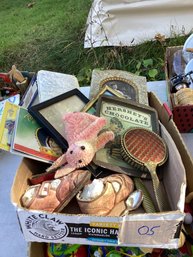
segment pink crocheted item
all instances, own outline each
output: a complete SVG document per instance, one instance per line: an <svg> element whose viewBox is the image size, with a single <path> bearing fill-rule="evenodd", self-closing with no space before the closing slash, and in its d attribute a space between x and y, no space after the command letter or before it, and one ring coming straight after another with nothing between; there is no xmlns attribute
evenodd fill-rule
<svg viewBox="0 0 193 257"><path fill-rule="evenodd" d="M102 129L107 123L106 119L102 117L98 117L87 113L81 112L76 112L74 113L68 113L63 117L65 132L65 137L69 145L69 147L66 152L53 163L52 166L47 169L47 171L54 169L58 169L55 174L55 178L61 177L69 173L74 170L88 165L92 160L96 152L100 149L104 147L106 143L114 139L114 133L111 131L107 131L99 133Z"/></svg>

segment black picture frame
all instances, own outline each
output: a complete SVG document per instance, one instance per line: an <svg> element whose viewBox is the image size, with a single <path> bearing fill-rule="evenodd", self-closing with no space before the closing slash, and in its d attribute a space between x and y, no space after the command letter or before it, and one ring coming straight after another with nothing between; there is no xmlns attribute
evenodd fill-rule
<svg viewBox="0 0 193 257"><path fill-rule="evenodd" d="M96 115L100 117L104 117L107 119L108 125L103 129L107 130L109 129L113 131L115 135L115 139L111 142L107 143L105 147L97 152L93 160L95 164L102 167L116 172L125 173L132 176L147 178L150 178L148 172L143 172L134 168L123 160L120 153L121 149L120 141L122 133L131 127L143 127L149 129L158 134L159 134L159 128L158 115L156 110L152 107L137 103L131 100L109 96L104 95L99 98L96 113Z"/></svg>
<svg viewBox="0 0 193 257"><path fill-rule="evenodd" d="M62 149L65 153L68 147L68 143L66 139L65 138L62 120L63 115L68 112L74 112L81 111L81 110L89 101L89 100L80 90L76 89L72 89L72 90L36 105L30 106L28 109L29 112L36 121L40 124Z"/></svg>

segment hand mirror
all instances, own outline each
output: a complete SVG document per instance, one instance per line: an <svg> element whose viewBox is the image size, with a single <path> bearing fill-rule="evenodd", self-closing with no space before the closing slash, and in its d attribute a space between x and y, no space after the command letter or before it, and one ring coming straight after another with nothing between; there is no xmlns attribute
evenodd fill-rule
<svg viewBox="0 0 193 257"><path fill-rule="evenodd" d="M123 159L135 167L140 169L145 170L150 172L153 184L153 187L159 211L164 211L164 202L163 197L160 186L160 182L156 172L156 167L162 165L167 160L168 154L167 148L165 143L162 138L155 133L149 130L142 128L131 128L126 130L121 139L121 154Z"/></svg>

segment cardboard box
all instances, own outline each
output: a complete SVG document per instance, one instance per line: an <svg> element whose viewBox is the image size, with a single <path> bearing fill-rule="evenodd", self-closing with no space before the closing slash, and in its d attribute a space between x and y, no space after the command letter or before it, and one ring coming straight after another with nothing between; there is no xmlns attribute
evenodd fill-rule
<svg viewBox="0 0 193 257"><path fill-rule="evenodd" d="M187 180L187 193L189 193L193 191L193 182L192 178L193 174L193 160L192 155L190 152L190 150L184 141L182 135L180 134L178 129L170 114L168 114L168 112L166 108L162 105L156 97L152 97L152 93L150 98L149 96L149 102L152 107L156 108L156 109L158 113L159 119L161 122L165 127L170 134L176 145L180 154L185 168Z"/></svg>
<svg viewBox="0 0 193 257"><path fill-rule="evenodd" d="M44 243L31 242L33 243L29 243L28 249L28 253L27 256L30 257L45 257L46 255L45 256L46 248L46 244Z"/></svg>
<svg viewBox="0 0 193 257"><path fill-rule="evenodd" d="M173 119L178 129L181 133L188 133L192 132L193 128L192 115L193 110L193 106L191 105L183 106L179 106L175 104L175 99L174 94L171 93L172 87L172 85L170 81L171 78L176 75L173 69L173 65L174 55L177 51L181 51L183 47L184 46L174 46L172 47L168 47L166 48L165 59L165 75L168 87L168 92L170 103L170 107L171 105L173 115ZM182 67L186 65L182 57Z"/></svg>
<svg viewBox="0 0 193 257"><path fill-rule="evenodd" d="M24 158L20 166L17 171L11 190L11 200L16 209L20 225L26 241L31 242L56 242L74 244L112 245L144 247L159 248L177 248L179 241L179 232L181 223L184 217L184 205L186 185L186 181L185 170L179 153L174 142L165 127L161 126L162 136L168 144L169 155L169 159L162 169L164 173L163 181L170 203L172 210L167 212L148 214L143 213L131 214L124 217L110 216L103 217L97 216L81 215L75 199L69 203L62 213L51 213L40 211L30 211L22 207L20 203L20 198L27 187L28 178L36 171L43 169L42 163L30 159ZM158 113L162 122L169 130L177 141L182 140L178 131L173 121L168 119L168 115L164 108L154 94L150 92L149 97L150 105L158 110ZM148 186L153 186L150 180Z"/></svg>

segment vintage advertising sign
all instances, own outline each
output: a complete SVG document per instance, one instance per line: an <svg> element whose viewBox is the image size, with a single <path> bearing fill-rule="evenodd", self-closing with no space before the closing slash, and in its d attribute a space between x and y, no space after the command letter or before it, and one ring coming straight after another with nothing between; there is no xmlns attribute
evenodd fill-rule
<svg viewBox="0 0 193 257"><path fill-rule="evenodd" d="M108 169L113 171L125 173L131 176L149 178L149 172L142 172L134 168L129 164L122 159L120 151L121 147L121 138L125 131L130 128L135 127L139 127L144 128L159 134L159 127L157 113L155 109L145 105L137 103L133 101L127 99L119 98L112 96L103 95L99 99L97 106L97 114L98 116L106 118L107 122L107 125L104 129L113 131L115 136L113 141L106 144L104 148L99 150L96 154L93 161L96 165L101 166Z"/></svg>

